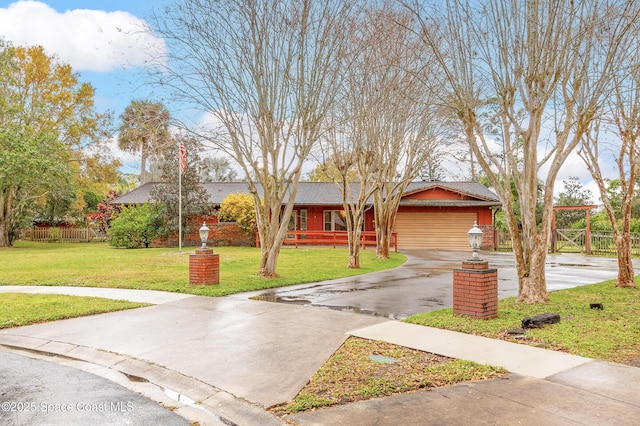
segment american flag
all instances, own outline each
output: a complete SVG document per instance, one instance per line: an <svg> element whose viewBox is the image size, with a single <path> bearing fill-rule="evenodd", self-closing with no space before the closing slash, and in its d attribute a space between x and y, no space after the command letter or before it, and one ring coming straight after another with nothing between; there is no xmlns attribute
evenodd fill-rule
<svg viewBox="0 0 640 426"><path fill-rule="evenodd" d="M186 164L186 155L187 155L185 147L183 143L181 143L179 147L179 152L180 156L179 161L180 174L184 173Z"/></svg>

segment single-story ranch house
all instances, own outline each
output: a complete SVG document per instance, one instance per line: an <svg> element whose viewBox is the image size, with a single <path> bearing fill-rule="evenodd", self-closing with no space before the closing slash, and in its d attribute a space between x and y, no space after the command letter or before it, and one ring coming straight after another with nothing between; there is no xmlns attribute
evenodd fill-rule
<svg viewBox="0 0 640 426"><path fill-rule="evenodd" d="M407 188L400 203L394 229L398 249L461 249L465 250L469 248L467 233L476 220L483 233L483 249L494 249L494 239L493 212L500 202L497 196L483 185L473 182L412 182ZM336 233L345 232L346 228L343 219L342 195L336 184L324 182L300 182L297 193L291 227L291 234L284 243L292 243L300 237L307 237L301 231ZM247 182L217 182L203 184L209 195L209 201L214 210L231 193L249 193ZM154 183L148 183L112 201L116 204L126 205L146 203L152 201L151 193ZM365 224L365 231L374 231L373 203L366 211ZM217 222L217 218L213 217L206 222L209 227ZM197 241L195 234L191 239ZM321 242L328 243L326 238Z"/></svg>

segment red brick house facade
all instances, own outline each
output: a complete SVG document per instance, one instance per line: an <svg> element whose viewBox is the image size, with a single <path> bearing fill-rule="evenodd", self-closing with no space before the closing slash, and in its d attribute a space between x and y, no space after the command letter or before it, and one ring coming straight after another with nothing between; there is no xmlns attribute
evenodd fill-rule
<svg viewBox="0 0 640 426"><path fill-rule="evenodd" d="M494 249L493 211L500 203L496 195L485 187L475 182L412 182L405 192L396 216L394 231L397 236L398 249L468 249L467 232L476 220L484 234L483 249ZM298 236L324 244L330 243L329 235L344 233L342 197L336 184L321 182L301 182L298 189L290 231L298 231L299 236L289 235L285 243L292 243ZM242 182L203 183L213 209L217 208L230 193L248 193L247 184ZM216 225L218 218L207 219L212 244L243 245L236 231L224 224ZM148 183L113 201L119 204L137 204L152 201L150 195L154 183ZM366 209L364 231L375 232L373 204ZM187 235L185 239L197 241L197 235Z"/></svg>

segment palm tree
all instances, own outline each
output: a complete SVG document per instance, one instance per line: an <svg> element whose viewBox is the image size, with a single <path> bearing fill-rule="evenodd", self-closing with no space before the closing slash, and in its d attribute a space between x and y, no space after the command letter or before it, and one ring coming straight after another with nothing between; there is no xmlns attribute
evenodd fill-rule
<svg viewBox="0 0 640 426"><path fill-rule="evenodd" d="M170 117L169 113L162 103L145 100L132 100L131 104L127 107L120 117L121 123L119 130L118 143L119 148L125 151L136 153L141 152L140 184L146 183L147 176L146 165L148 158L156 153L161 146L170 141L169 125Z"/></svg>

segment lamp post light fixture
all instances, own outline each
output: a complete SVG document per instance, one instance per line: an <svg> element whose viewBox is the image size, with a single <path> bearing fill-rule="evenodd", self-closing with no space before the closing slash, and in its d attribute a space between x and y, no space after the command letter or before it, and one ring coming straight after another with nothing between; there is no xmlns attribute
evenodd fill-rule
<svg viewBox="0 0 640 426"><path fill-rule="evenodd" d="M206 222L203 222L203 226L199 229L199 233L200 239L202 243L201 250L207 250L207 248L206 244L208 239L209 231L210 231L206 224Z"/></svg>
<svg viewBox="0 0 640 426"><path fill-rule="evenodd" d="M219 271L219 255L213 253L213 250L208 248L206 244L209 236L210 229L207 226L205 221L199 229L199 236L203 246L198 249L189 258L189 284L204 285L208 285L219 284L220 280Z"/></svg>
<svg viewBox="0 0 640 426"><path fill-rule="evenodd" d="M479 260L478 250L480 249L482 243L483 237L483 233L481 229L477 225L477 221L474 221L474 225L468 232L468 238L472 251L472 260L476 261Z"/></svg>

